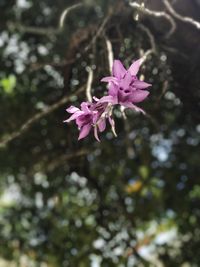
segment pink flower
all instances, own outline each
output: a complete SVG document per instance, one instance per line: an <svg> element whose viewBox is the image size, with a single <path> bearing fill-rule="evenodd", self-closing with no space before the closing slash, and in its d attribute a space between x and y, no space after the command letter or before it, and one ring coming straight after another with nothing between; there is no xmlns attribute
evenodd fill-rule
<svg viewBox="0 0 200 267"><path fill-rule="evenodd" d="M80 130L80 134L79 135L78 140L85 138L90 132L93 128L95 137L99 142L98 132L103 132L106 128L106 119L109 119L110 124L113 125L113 121L109 112L109 108L107 103L101 103L97 102L93 103L87 102L82 102L81 107L81 109L78 108L74 106L70 106L66 111L72 114L70 118L64 121L65 122L69 122L73 120L75 120L79 130ZM98 101L97 97L94 101Z"/></svg>
<svg viewBox="0 0 200 267"><path fill-rule="evenodd" d="M95 118L97 114L97 112L93 112L90 108L90 104L87 102L83 102L81 105L81 109L78 108L74 106L70 106L66 111L72 114L70 118L64 121L65 122L69 122L73 120L75 120L79 130L80 130L80 132L78 140L79 140L87 136L89 133L92 127L92 125L95 121Z"/></svg>
<svg viewBox="0 0 200 267"><path fill-rule="evenodd" d="M126 70L120 60L115 60L113 66L112 76L103 78L102 81L109 83L108 95L103 97L99 99L95 97L93 98L95 102L83 102L80 109L74 106L70 106L66 111L72 114L70 118L63 122L69 122L75 120L79 130L80 130L78 140L85 138L93 129L95 138L99 141L98 133L103 132L106 128L106 121L108 120L111 126L112 132L116 137L115 128L115 123L112 117L112 114L114 105L119 104L124 107L131 108L144 113L142 109L136 106L135 104L143 101L147 97L149 93L146 89L152 85L142 81L140 81L136 76L139 70L141 64L141 60L136 61Z"/></svg>
<svg viewBox="0 0 200 267"><path fill-rule="evenodd" d="M112 76L103 78L101 81L109 83L109 87L108 96L102 97L99 101L103 103L106 102L110 103L114 105L119 104L127 108L132 108L138 111L144 112L142 109L134 105L134 103L138 103L143 101L150 93L145 89L151 86L151 84L141 81L136 76L139 70L141 63L140 59L136 61L126 70L120 60L115 60L113 66Z"/></svg>

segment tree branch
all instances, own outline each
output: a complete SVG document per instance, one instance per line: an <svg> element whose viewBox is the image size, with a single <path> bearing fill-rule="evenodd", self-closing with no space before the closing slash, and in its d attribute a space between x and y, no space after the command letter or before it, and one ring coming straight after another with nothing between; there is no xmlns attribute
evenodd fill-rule
<svg viewBox="0 0 200 267"><path fill-rule="evenodd" d="M163 11L157 11L151 10L135 2L131 2L130 0L129 5L134 8L140 12L145 13L143 14L149 15L154 17L159 18L161 17L166 19L170 24L171 26L169 31L166 35L167 39L168 38L175 32L176 28L176 24L174 20L170 15Z"/></svg>
<svg viewBox="0 0 200 267"><path fill-rule="evenodd" d="M82 3L78 3L76 4L75 4L71 6L66 8L62 13L60 17L59 24L59 29L62 30L62 27L63 29L65 19L69 12L72 10L82 6L84 4Z"/></svg>
<svg viewBox="0 0 200 267"><path fill-rule="evenodd" d="M58 62L52 62L54 61L50 62L38 63L34 63L30 64L30 71L37 71L45 67L45 66L49 66L57 68L62 67L69 65L70 65L76 61L76 58L69 60L65 60Z"/></svg>
<svg viewBox="0 0 200 267"><path fill-rule="evenodd" d="M67 162L65 161L68 161L75 158L84 156L88 154L89 152L89 150L83 149L80 150L70 154L65 154L55 160L53 160L46 165L44 169L47 172L51 172L55 170L57 168L61 166Z"/></svg>
<svg viewBox="0 0 200 267"><path fill-rule="evenodd" d="M156 43L153 35L147 27L142 24L139 24L138 27L144 32L145 32L149 39L149 40L151 47L150 49L145 52L142 56L142 63L144 63L149 55L154 53L155 55L156 51Z"/></svg>
<svg viewBox="0 0 200 267"><path fill-rule="evenodd" d="M111 41L106 37L105 36L107 50L108 54L108 61L110 73L112 74L112 69L114 60L114 56L113 52L112 45Z"/></svg>
<svg viewBox="0 0 200 267"><path fill-rule="evenodd" d="M96 41L99 36L100 36L104 29L110 17L110 14L106 16L100 26L96 33L89 44L87 46L85 49L85 52L87 52Z"/></svg>
<svg viewBox="0 0 200 267"><path fill-rule="evenodd" d="M14 30L18 30L19 32L26 33L34 34L39 35L45 35L50 36L55 35L59 33L59 30L55 28L50 27L48 28L39 27L29 26L22 25L22 24L17 22L9 21L7 24L8 29L12 31Z"/></svg>
<svg viewBox="0 0 200 267"><path fill-rule="evenodd" d="M33 34L40 35L45 35L50 36L58 34L62 31L66 17L69 13L70 11L79 7L83 5L83 3L78 3L66 8L62 13L59 20L59 23L58 27L52 28L53 27L47 28L40 27L28 26L24 25L18 22L13 22L11 21L7 23L8 28L12 31L13 30L19 30L20 32Z"/></svg>
<svg viewBox="0 0 200 267"><path fill-rule="evenodd" d="M0 141L0 148L5 146L14 139L20 136L28 130L34 123L38 121L42 118L48 115L58 108L64 104L66 104L70 99L73 94L72 95L66 96L51 106L42 111L43 112L38 113L29 119L17 130L11 133L6 135L6 137L1 140ZM86 86L82 86L76 93L76 95L78 95L84 91L84 87Z"/></svg>
<svg viewBox="0 0 200 267"><path fill-rule="evenodd" d="M194 26L199 30L200 28L200 22L197 21L189 17L185 17L176 12L171 5L168 0L163 0L164 3L167 9L174 17L183 22L190 24Z"/></svg>
<svg viewBox="0 0 200 267"><path fill-rule="evenodd" d="M88 78L86 88L86 96L88 101L91 102L92 102L92 98L91 89L93 78L93 72L92 68L88 66L87 68L88 74Z"/></svg>

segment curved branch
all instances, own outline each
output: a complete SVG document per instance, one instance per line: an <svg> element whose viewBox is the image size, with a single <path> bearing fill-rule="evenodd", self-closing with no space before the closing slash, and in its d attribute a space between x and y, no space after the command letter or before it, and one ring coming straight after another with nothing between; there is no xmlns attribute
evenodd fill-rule
<svg viewBox="0 0 200 267"><path fill-rule="evenodd" d="M194 26L199 30L200 28L200 22L197 21L189 17L185 17L176 12L171 5L168 0L163 0L164 3L167 9L174 17L183 22L185 22Z"/></svg>
<svg viewBox="0 0 200 267"><path fill-rule="evenodd" d="M82 3L79 3L75 4L71 6L66 8L62 13L60 17L59 24L59 29L61 30L63 28L65 19L68 13L72 10L82 6L84 4Z"/></svg>
<svg viewBox="0 0 200 267"><path fill-rule="evenodd" d="M161 17L166 19L170 24L171 26L169 31L166 35L167 39L168 38L175 32L176 28L176 24L174 20L170 15L163 11L157 11L151 10L135 2L129 2L129 5L134 8L140 12L144 13L144 14L152 16L157 18Z"/></svg>
<svg viewBox="0 0 200 267"><path fill-rule="evenodd" d="M112 70L114 59L112 44L110 40L105 36L106 45L108 54L108 61L110 73L112 74Z"/></svg>
<svg viewBox="0 0 200 267"><path fill-rule="evenodd" d="M139 24L138 27L144 32L145 32L149 39L149 40L151 47L150 49L145 52L142 56L142 63L144 63L149 55L151 54L155 54L156 52L156 43L153 35L147 27L142 24Z"/></svg>
<svg viewBox="0 0 200 267"><path fill-rule="evenodd" d="M97 39L102 33L111 15L112 14L108 14L104 19L98 29L96 33L89 44L86 46L84 51L87 52L96 41Z"/></svg>
<svg viewBox="0 0 200 267"><path fill-rule="evenodd" d="M88 74L88 78L86 88L86 96L88 101L91 102L92 102L92 98L91 89L93 78L93 72L92 68L88 66L87 68Z"/></svg>
<svg viewBox="0 0 200 267"><path fill-rule="evenodd" d="M50 27L48 28L39 27L29 26L24 25L18 22L10 21L8 21L7 24L8 29L11 31L12 31L16 30L20 32L25 33L48 36L51 37L53 34L53 36L59 33L59 30L55 28Z"/></svg>
<svg viewBox="0 0 200 267"><path fill-rule="evenodd" d="M43 35L50 36L59 34L62 31L66 17L70 11L79 7L83 5L83 3L78 3L66 8L62 13L59 20L59 24L58 27L52 28L53 27L45 28L41 27L27 26L22 24L18 22L9 21L7 24L9 30L10 29L11 31L16 30L17 30L23 33L27 33L39 35Z"/></svg>
<svg viewBox="0 0 200 267"><path fill-rule="evenodd" d="M75 152L69 154L65 154L60 157L55 159L56 160L53 160L46 165L45 164L45 168L44 168L46 172L51 172L55 170L57 168L63 165L64 164L66 164L66 162L72 159L80 157L85 156L89 153L89 150L85 149L80 149L82 150L79 150Z"/></svg>
<svg viewBox="0 0 200 267"><path fill-rule="evenodd" d="M29 119L17 130L9 134L4 138L1 140L0 141L0 148L4 147L5 146L14 139L20 136L28 130L34 123L38 121L42 118L53 112L53 111L57 109L64 104L68 102L73 94L72 95L66 96L51 106L42 111L43 112L38 113ZM84 90L84 86L82 86L76 93L76 95L79 95Z"/></svg>

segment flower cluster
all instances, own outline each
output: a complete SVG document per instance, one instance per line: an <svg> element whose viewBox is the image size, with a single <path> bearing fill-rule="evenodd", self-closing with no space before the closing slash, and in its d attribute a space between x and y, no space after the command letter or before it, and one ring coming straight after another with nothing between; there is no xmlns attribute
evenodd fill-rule
<svg viewBox="0 0 200 267"><path fill-rule="evenodd" d="M142 109L135 105L135 104L143 101L149 94L149 93L146 89L152 85L150 84L139 80L137 76L141 63L141 59L136 61L126 70L120 60L115 60L113 65L112 76L104 78L100 81L108 83L108 94L99 99L94 97L94 102L82 102L80 109L71 105L66 111L72 114L70 118L64 121L65 122L75 121L80 131L78 140L85 138L93 129L95 138L99 141L98 133L102 132L106 129L106 125L107 119L110 124L113 132L115 135L114 119L113 121L112 115L113 107L118 104L125 108L130 108L143 113L145 112Z"/></svg>

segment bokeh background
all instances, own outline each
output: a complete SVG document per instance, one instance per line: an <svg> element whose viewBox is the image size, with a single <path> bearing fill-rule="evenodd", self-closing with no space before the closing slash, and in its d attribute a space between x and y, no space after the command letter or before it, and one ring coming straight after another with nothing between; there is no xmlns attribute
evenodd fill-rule
<svg viewBox="0 0 200 267"><path fill-rule="evenodd" d="M0 267L7 267L90 267L135 266L181 267L200 266L200 118L200 29L198 28L200 19L200 0L188 0L164 1L158 0L140 1L104 0L87 0L80 2L65 0L0 0L0 110ZM65 110L70 105L78 105L87 98L85 91L89 70L94 71L91 92L97 96L103 96L107 89L105 84L100 83L101 77L109 75L109 46L115 58L120 58L127 67L133 60L146 55L146 59L140 72L140 77L153 84L150 95L146 101L140 105L147 112L146 116L127 110L125 121L119 109L115 110L117 138L114 137L109 127L101 136L101 143L96 142L92 135L82 141L77 141L78 131L73 123L63 124L68 115ZM181 18L172 13L167 3L179 14ZM62 28L58 25L61 17L64 18ZM193 22L185 20L185 16L192 18ZM62 16L68 6L65 16Z"/></svg>

